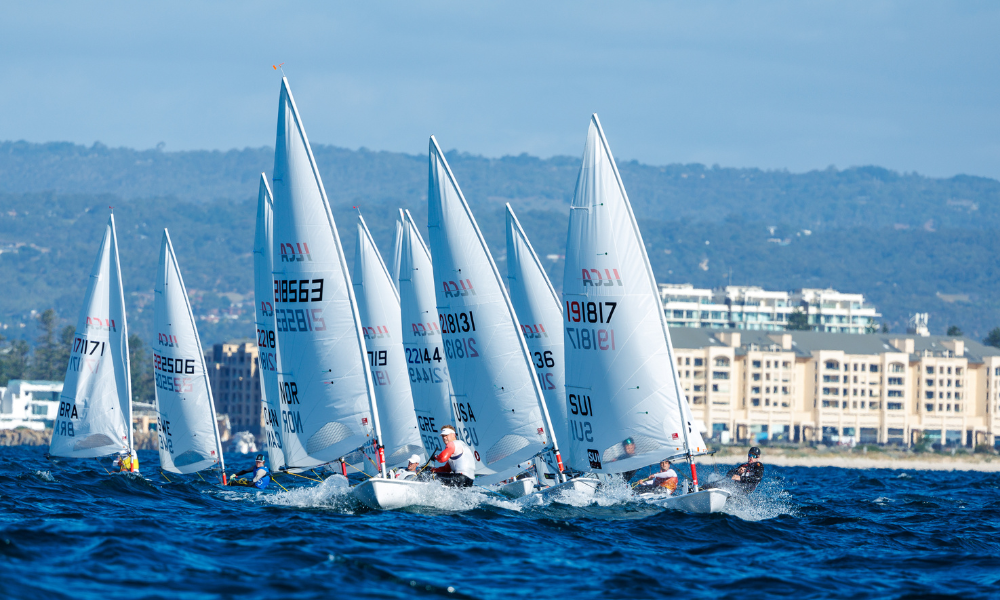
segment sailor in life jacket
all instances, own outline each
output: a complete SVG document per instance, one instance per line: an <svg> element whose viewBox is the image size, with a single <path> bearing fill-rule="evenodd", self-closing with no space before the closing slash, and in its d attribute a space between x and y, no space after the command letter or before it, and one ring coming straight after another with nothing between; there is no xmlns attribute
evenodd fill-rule
<svg viewBox="0 0 1000 600"><path fill-rule="evenodd" d="M412 479L416 479L422 462L423 462L420 456L414 453L408 460L407 468L403 469L399 468L393 470L391 474L393 478L401 480Z"/></svg>
<svg viewBox="0 0 1000 600"><path fill-rule="evenodd" d="M441 428L440 434L445 444L445 448L432 459L445 465L433 469L435 477L447 486L460 487L469 487L473 485L475 476L475 460L473 452L463 441L457 439L456 430L450 425L446 425Z"/></svg>
<svg viewBox="0 0 1000 600"><path fill-rule="evenodd" d="M265 464L263 454L257 454L254 468L243 470L234 474L229 485L235 486L254 487L262 490L267 488L271 480L271 472ZM241 477L241 476L252 472L253 476L250 480Z"/></svg>
<svg viewBox="0 0 1000 600"><path fill-rule="evenodd" d="M119 467L119 472L138 472L139 468L139 463L136 451L134 450L123 450L119 455L118 461L117 463Z"/></svg>
<svg viewBox="0 0 1000 600"><path fill-rule="evenodd" d="M678 475L672 468L671 462L665 459L660 462L660 472L640 481L637 485L637 491L661 493L668 495L674 493L678 484Z"/></svg>

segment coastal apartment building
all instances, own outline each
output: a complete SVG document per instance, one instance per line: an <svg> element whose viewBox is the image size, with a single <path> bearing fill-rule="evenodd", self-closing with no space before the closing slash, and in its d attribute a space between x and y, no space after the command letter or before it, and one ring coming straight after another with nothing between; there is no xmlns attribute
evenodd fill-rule
<svg viewBox="0 0 1000 600"><path fill-rule="evenodd" d="M713 331L686 327L670 328L680 377L695 418L705 423L706 435L720 442L729 439L740 442L767 440L797 442L896 444L909 446L923 442L945 446L1000 446L1000 350L960 337L878 334L860 335L818 332Z"/></svg>
<svg viewBox="0 0 1000 600"><path fill-rule="evenodd" d="M206 353L205 358L217 415L228 415L230 427L233 432L247 431L259 438L263 433L264 419L263 406L260 389L259 369L257 361L258 349L253 340L237 340L224 343L215 344L210 351Z"/></svg>
<svg viewBox="0 0 1000 600"><path fill-rule="evenodd" d="M669 324L675 327L769 331L786 331L790 315L796 311L804 313L813 331L863 334L876 326L881 315L873 305L866 303L863 294L848 294L829 289L802 289L794 292L768 291L752 286L728 286L712 290L697 288L690 284L660 284L659 291Z"/></svg>

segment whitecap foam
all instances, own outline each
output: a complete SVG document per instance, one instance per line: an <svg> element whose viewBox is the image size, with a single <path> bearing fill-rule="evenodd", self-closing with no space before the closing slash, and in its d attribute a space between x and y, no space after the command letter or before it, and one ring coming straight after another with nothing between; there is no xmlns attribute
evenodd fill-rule
<svg viewBox="0 0 1000 600"><path fill-rule="evenodd" d="M317 485L313 486L296 487L286 491L280 491L274 494L262 495L258 498L262 501L271 505L305 508L330 508L345 509L350 506L349 497L350 490L348 481L343 475L335 474L325 479Z"/></svg>
<svg viewBox="0 0 1000 600"><path fill-rule="evenodd" d="M874 502L873 503L881 505L887 504L893 502L893 500L887 497L881 496L872 501Z"/></svg>
<svg viewBox="0 0 1000 600"><path fill-rule="evenodd" d="M43 481L50 482L54 482L56 481L50 471L35 471L34 475Z"/></svg>
<svg viewBox="0 0 1000 600"><path fill-rule="evenodd" d="M796 507L790 494L784 489L779 481L772 479L764 479L757 487L753 493L747 496L737 495L731 496L721 511L747 521L757 521L775 518L781 515L796 515Z"/></svg>

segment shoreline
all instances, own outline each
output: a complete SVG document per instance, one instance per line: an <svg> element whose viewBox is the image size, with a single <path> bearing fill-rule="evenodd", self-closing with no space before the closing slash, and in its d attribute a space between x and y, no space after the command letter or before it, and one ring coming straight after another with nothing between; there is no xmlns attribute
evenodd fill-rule
<svg viewBox="0 0 1000 600"><path fill-rule="evenodd" d="M879 469L902 470L1000 472L1000 457L988 454L970 454L944 455L932 453L919 453L891 451L883 451L864 453L856 451L821 451L813 449L791 449L762 447L761 460L765 465L783 467L833 467L847 469ZM704 456L696 458L696 464L709 466L739 464L745 460L745 448L726 447L713 456Z"/></svg>

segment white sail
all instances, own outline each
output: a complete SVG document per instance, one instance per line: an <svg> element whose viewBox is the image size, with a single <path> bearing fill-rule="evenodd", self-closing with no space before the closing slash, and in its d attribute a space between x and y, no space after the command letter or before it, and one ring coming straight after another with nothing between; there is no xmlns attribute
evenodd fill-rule
<svg viewBox="0 0 1000 600"><path fill-rule="evenodd" d="M520 463L536 455L551 443L553 433L546 424L545 405L518 322L497 269L466 201L435 139L430 137L429 203L428 226L437 296L439 318L453 391L453 407L460 437L474 449L477 462L477 482L484 484L502 479Z"/></svg>
<svg viewBox="0 0 1000 600"><path fill-rule="evenodd" d="M157 414L157 428L161 469L175 473L192 473L218 465L224 472L224 466L213 400L202 348L187 294L168 232L164 230L154 291L154 325L157 337L153 360Z"/></svg>
<svg viewBox="0 0 1000 600"><path fill-rule="evenodd" d="M87 291L77 324L56 420L50 444L50 455L83 458L97 457L133 449L132 437L131 392L128 335L114 219L113 214L109 219L98 255L93 266Z"/></svg>
<svg viewBox="0 0 1000 600"><path fill-rule="evenodd" d="M264 409L264 427L269 465L272 470L278 470L285 465L281 439L281 409L278 398L277 359L277 338L275 332L273 295L273 250L272 237L273 201L266 177L262 172L260 180L254 246L255 318L262 405Z"/></svg>
<svg viewBox="0 0 1000 600"><path fill-rule="evenodd" d="M666 456L706 450L700 434L692 425L692 417L680 390L664 313L640 232L598 118L594 115L591 122L570 216L564 280L566 387L570 434L568 454L571 466L579 470L613 473L637 469ZM627 449L623 442L630 437L635 445Z"/></svg>
<svg viewBox="0 0 1000 600"><path fill-rule="evenodd" d="M281 430L285 461L289 468L308 467L336 460L372 440L372 425L378 426L371 409L374 399L358 311L340 240L321 179L288 84L283 77L280 95L272 189L274 202L273 225L274 296Z"/></svg>
<svg viewBox="0 0 1000 600"><path fill-rule="evenodd" d="M398 293L398 284L400 269L402 236L404 220L403 210L398 208L398 216L395 225L395 229L393 241L393 253L392 262L390 266L390 275L393 285Z"/></svg>
<svg viewBox="0 0 1000 600"><path fill-rule="evenodd" d="M401 311L402 337L413 403L421 439L426 451L436 453L444 449L439 433L440 427L454 423L450 401L450 377L439 322L431 256L417 226L407 210L403 222L400 250L400 273L398 281Z"/></svg>
<svg viewBox="0 0 1000 600"><path fill-rule="evenodd" d="M363 329L369 364L375 386L375 396L382 436L380 441L384 449L384 459L387 467L405 466L410 455L424 453L416 423L404 348L402 344L400 306L398 294L380 254L363 219L359 214L358 233L353 274L353 283ZM369 469L371 462L366 460L366 472L373 474Z"/></svg>
<svg viewBox="0 0 1000 600"><path fill-rule="evenodd" d="M565 375L562 303L511 207L507 203L506 218L507 275L511 301L518 318L521 331L530 352L532 361L556 430L557 438L565 440L569 437L564 379Z"/></svg>

